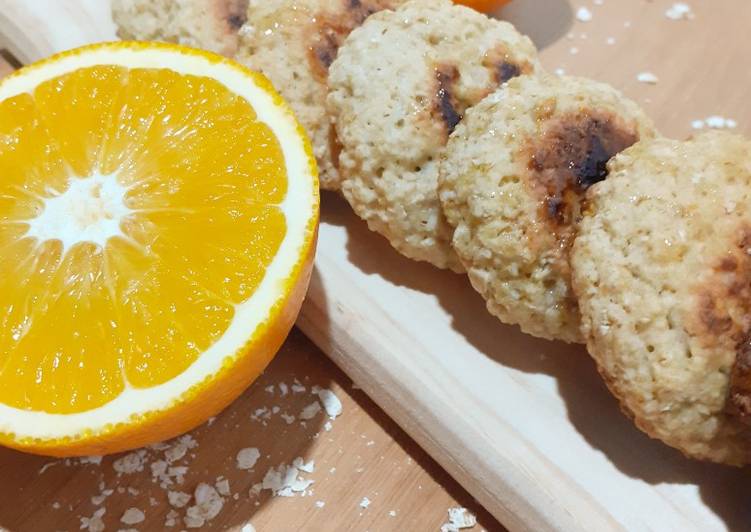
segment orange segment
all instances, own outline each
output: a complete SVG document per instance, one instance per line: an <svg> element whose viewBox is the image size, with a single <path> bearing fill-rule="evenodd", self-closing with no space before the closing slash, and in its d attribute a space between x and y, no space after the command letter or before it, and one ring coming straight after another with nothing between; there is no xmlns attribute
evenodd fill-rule
<svg viewBox="0 0 751 532"><path fill-rule="evenodd" d="M167 45L125 43L98 45L60 55L23 70L0 84L0 167L7 169L0 181L0 442L22 449L61 455L112 452L171 437L212 415L251 382L269 360L291 326L309 276L318 206L316 171L308 142L284 103L262 77L217 56ZM179 65L171 69L149 65ZM197 413L185 417L186 407Z"/></svg>

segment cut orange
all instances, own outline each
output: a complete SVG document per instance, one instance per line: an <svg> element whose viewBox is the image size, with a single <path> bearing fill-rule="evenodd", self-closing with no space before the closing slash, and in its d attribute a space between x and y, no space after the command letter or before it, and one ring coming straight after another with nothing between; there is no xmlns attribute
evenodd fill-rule
<svg viewBox="0 0 751 532"><path fill-rule="evenodd" d="M493 13L497 11L511 0L456 0L457 3L463 4L478 11L488 13Z"/></svg>
<svg viewBox="0 0 751 532"><path fill-rule="evenodd" d="M113 453L169 438L191 429L229 404L262 372L289 332L307 289L314 252L319 205L317 172L308 139L288 108L264 77L217 55L167 44L111 43L79 48L26 67L0 82L0 444L36 453L60 456Z"/></svg>

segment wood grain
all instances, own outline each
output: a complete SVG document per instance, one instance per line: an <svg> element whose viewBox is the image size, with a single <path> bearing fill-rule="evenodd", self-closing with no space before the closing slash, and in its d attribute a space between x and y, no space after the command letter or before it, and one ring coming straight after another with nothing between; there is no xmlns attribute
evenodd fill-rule
<svg viewBox="0 0 751 532"><path fill-rule="evenodd" d="M745 528L751 518L746 472L694 463L639 433L619 412L583 349L535 340L490 318L465 279L405 260L392 251L382 239L370 233L337 196L325 196L317 266L308 301L298 323L306 333L439 462L509 528L537 530L720 530ZM744 132L751 132L751 107L745 105L751 5L745 0L694 2L695 20L671 21L663 15L672 2L664 0L606 0L601 7L588 0L575 4L562 0L518 0L504 13L537 40L547 67L608 81L645 105L664 133L681 137L689 133L691 121L716 113L736 119ZM59 25L51 30L56 38L34 38L26 57L51 51L44 47L61 45ZM579 5L588 5L594 16L590 23L577 22L573 15ZM650 70L661 79L655 86L637 83L637 73ZM6 1L5 18L15 20L8 8L35 8L38 4ZM72 31L79 40L88 30Z"/></svg>
<svg viewBox="0 0 751 532"><path fill-rule="evenodd" d="M464 505L479 516L479 529L498 531L502 527L359 390L353 389L351 381L298 331L293 332L276 359L257 383L210 425L204 425L191 433L199 446L178 464L190 467L184 483L171 489L192 492L199 482L213 483L218 476L226 477L239 500L228 498L221 513L201 530L237 530L249 522L260 532L304 530L309 531L385 530L436 531L447 519L447 508ZM126 509L133 507L143 510L147 519L136 527L142 530L164 530L165 517L170 508L165 491L153 482L148 465L161 456L152 452L143 472L118 477L111 463L122 455L104 459L101 465L68 465L48 458L31 456L0 448L0 528L15 532L76 531L80 526L80 517L90 517L98 507L106 508L104 521L108 531L126 527L119 521ZM315 480L310 496L291 498L271 497L267 490L259 497L249 495L250 486L261 481L269 468L291 463L297 457L315 461L315 472L304 477ZM320 414L304 426L297 421L288 425L280 416L281 412L296 415L314 399L308 390L314 385L331 388L343 402L343 414L332 422L331 431L324 430L325 418ZM263 455L250 473L236 469L235 460L239 449L256 446ZM282 381L289 386L297 379L307 392L281 397L278 386ZM250 418L257 409L280 407L281 411L270 419L255 421ZM90 500L105 489L125 489L110 496L100 507ZM367 509L359 507L363 496L373 501ZM268 385L276 385L273 395L265 389ZM316 506L317 500L326 503L322 509ZM184 528L181 523L172 530Z"/></svg>

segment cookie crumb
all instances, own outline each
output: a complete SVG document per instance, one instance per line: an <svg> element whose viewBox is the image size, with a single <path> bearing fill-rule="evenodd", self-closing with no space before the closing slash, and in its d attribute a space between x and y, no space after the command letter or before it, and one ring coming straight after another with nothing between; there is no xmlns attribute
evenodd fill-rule
<svg viewBox="0 0 751 532"><path fill-rule="evenodd" d="M686 20L694 18L694 14L691 7L685 3L674 3L665 13L666 17L671 20Z"/></svg>
<svg viewBox="0 0 751 532"><path fill-rule="evenodd" d="M178 518L179 518L179 513L175 510L173 509L169 511L165 517L165 527L172 527L176 526Z"/></svg>
<svg viewBox="0 0 751 532"><path fill-rule="evenodd" d="M590 22L593 17L592 13L587 7L581 7L577 10L576 17L580 22Z"/></svg>
<svg viewBox="0 0 751 532"><path fill-rule="evenodd" d="M441 532L457 532L461 530L473 528L477 523L476 517L465 508L458 507L448 509L449 522L441 526Z"/></svg>
<svg viewBox="0 0 751 532"><path fill-rule="evenodd" d="M200 528L204 526L206 522L217 516L221 511L224 504L224 500L219 494L215 488L205 483L200 483L196 488L194 494L195 504L187 509L186 516L182 519L187 528Z"/></svg>
<svg viewBox="0 0 751 532"><path fill-rule="evenodd" d="M321 412L321 405L317 402L313 402L303 408L298 417L302 420L310 420L312 419Z"/></svg>
<svg viewBox="0 0 751 532"><path fill-rule="evenodd" d="M102 518L106 512L106 508L98 508L91 517L81 517L80 520L81 524L80 529L85 530L89 532L103 532L105 528Z"/></svg>
<svg viewBox="0 0 751 532"><path fill-rule="evenodd" d="M654 73L645 71L638 74L637 79L640 83L651 84L657 84L659 81L659 79Z"/></svg>
<svg viewBox="0 0 751 532"><path fill-rule="evenodd" d="M183 508L189 503L191 499L191 495L187 493L179 491L173 491L171 490L167 492L168 500L170 505L176 508Z"/></svg>
<svg viewBox="0 0 751 532"><path fill-rule="evenodd" d="M363 497L359 505L361 508L365 509L369 507L371 503L370 499L367 497Z"/></svg>
<svg viewBox="0 0 751 532"><path fill-rule="evenodd" d="M141 523L145 520L145 516L144 512L137 508L132 507L126 510L122 516L120 520L123 524L129 525L133 525Z"/></svg>
<svg viewBox="0 0 751 532"><path fill-rule="evenodd" d="M326 412L330 419L334 419L342 414L342 404L338 397L334 393L334 392L328 389L318 389L317 394Z"/></svg>
<svg viewBox="0 0 751 532"><path fill-rule="evenodd" d="M718 115L714 115L704 119L699 119L691 121L691 127L695 130L701 130L705 128L716 129L735 129L738 125L736 120L727 118Z"/></svg>
<svg viewBox="0 0 751 532"><path fill-rule="evenodd" d="M258 449L253 447L248 447L250 448L245 448L239 451L236 457L236 463L237 469L246 470L251 470L255 465L260 457L260 453Z"/></svg>

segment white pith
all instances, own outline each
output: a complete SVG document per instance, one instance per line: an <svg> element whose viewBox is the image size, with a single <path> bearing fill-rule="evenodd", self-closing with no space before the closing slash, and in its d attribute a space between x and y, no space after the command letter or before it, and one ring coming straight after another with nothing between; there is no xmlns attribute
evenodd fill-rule
<svg viewBox="0 0 751 532"><path fill-rule="evenodd" d="M315 212L315 190L308 157L295 120L290 112L277 106L271 95L261 88L240 68L228 62L213 62L208 58L167 49L124 48L120 44L89 50L32 68L22 75L6 79L0 86L0 101L33 90L38 84L77 69L100 65L112 65L133 68L167 68L181 74L208 76L222 83L232 92L247 99L256 111L258 119L269 126L282 145L289 179L287 195L279 207L286 216L286 236L259 286L250 299L236 307L233 321L220 339L200 356L187 370L166 383L147 389L137 389L127 386L123 393L109 403L95 409L75 414L54 414L24 410L0 404L0 433L13 433L16 438L57 439L87 432L98 433L110 425L126 422L133 416L166 408L189 389L220 370L224 362L233 356L251 338L258 327L268 316L268 311L284 294L285 284L299 258L306 239L308 225ZM111 228L103 223L91 238L103 238ZM46 234L40 224L34 230L38 236ZM48 200L45 212L51 207Z"/></svg>
<svg viewBox="0 0 751 532"><path fill-rule="evenodd" d="M91 242L104 248L109 238L116 236L126 237L120 227L121 220L132 212L125 204L124 200L127 189L118 182L116 174L104 175L98 173L85 178L70 177L68 189L64 193L43 200L43 211L36 217L27 221L29 226L25 236L35 238L41 243L47 240L61 240L64 253L78 243Z"/></svg>

